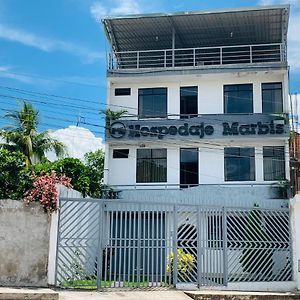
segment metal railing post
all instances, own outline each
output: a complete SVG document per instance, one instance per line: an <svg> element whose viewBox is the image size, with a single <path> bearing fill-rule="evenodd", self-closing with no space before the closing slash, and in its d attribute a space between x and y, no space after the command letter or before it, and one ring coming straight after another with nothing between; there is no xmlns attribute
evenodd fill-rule
<svg viewBox="0 0 300 300"><path fill-rule="evenodd" d="M139 57L140 59L139 50L137 53L137 69L139 69Z"/></svg>
<svg viewBox="0 0 300 300"><path fill-rule="evenodd" d="M164 68L168 67L167 66L167 50L164 50Z"/></svg>
<svg viewBox="0 0 300 300"><path fill-rule="evenodd" d="M223 53L223 49L224 48L220 47L220 65L224 64L223 63L223 57L222 59Z"/></svg>
<svg viewBox="0 0 300 300"><path fill-rule="evenodd" d="M224 282L224 286L227 286L228 284L228 261L227 236L227 210L224 206L223 208L223 229L223 261L223 266Z"/></svg>
<svg viewBox="0 0 300 300"><path fill-rule="evenodd" d="M252 45L250 45L250 61L251 65L253 61L252 52Z"/></svg>
<svg viewBox="0 0 300 300"><path fill-rule="evenodd" d="M193 52L193 65L195 68L196 64L196 50L194 47Z"/></svg>
<svg viewBox="0 0 300 300"><path fill-rule="evenodd" d="M201 220L200 216L201 212L200 207L199 205L197 208L197 278L198 287L199 289L202 283L201 280L201 254L202 256L201 249L201 238L200 234L201 230L200 220Z"/></svg>
<svg viewBox="0 0 300 300"><path fill-rule="evenodd" d="M177 205L174 205L173 210L173 215L174 213L173 220L173 255L174 259L173 274L173 286L176 287L178 275L178 269L177 244L177 232L178 214L178 209Z"/></svg>
<svg viewBox="0 0 300 300"><path fill-rule="evenodd" d="M103 219L104 214L103 201L102 201L98 203L99 214L99 218L98 237L98 247L97 254L98 252L97 259L97 288L98 290L102 288L102 279L103 273L102 275L103 265L103 248L102 250L103 244L103 231L104 217Z"/></svg>

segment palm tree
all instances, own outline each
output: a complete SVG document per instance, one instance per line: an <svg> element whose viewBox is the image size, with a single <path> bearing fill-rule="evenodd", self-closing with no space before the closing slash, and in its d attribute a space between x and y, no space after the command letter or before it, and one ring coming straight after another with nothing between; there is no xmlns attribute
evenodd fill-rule
<svg viewBox="0 0 300 300"><path fill-rule="evenodd" d="M109 108L105 109L107 110L102 110L99 112L105 115L106 128L107 130L110 126L111 122L117 120L123 116L123 115L127 113L127 110L114 111Z"/></svg>
<svg viewBox="0 0 300 300"><path fill-rule="evenodd" d="M66 152L66 148L63 143L51 137L48 130L40 133L38 133L37 129L39 122L39 112L30 103L24 102L20 109L9 113L5 114L4 118L10 119L13 123L11 125L7 126L0 131L0 136L4 141L0 144L0 148L5 148L14 151L20 151L25 155L27 167L28 166L33 163L39 162L47 160L45 152L53 150L58 157L63 156Z"/></svg>

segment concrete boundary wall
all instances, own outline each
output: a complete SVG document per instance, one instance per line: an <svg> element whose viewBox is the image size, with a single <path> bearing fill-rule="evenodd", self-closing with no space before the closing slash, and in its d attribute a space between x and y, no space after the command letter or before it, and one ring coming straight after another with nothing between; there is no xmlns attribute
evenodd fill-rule
<svg viewBox="0 0 300 300"><path fill-rule="evenodd" d="M50 218L43 210L39 203L33 203L27 207L23 201L9 200L0 200L0 286L22 286L43 287L47 286L47 277L50 229Z"/></svg>

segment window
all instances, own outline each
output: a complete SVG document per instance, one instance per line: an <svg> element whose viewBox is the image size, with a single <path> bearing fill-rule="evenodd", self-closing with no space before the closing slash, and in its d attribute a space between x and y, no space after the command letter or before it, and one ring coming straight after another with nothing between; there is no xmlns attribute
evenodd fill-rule
<svg viewBox="0 0 300 300"><path fill-rule="evenodd" d="M181 87L180 90L180 117L181 119L185 118L194 117L198 115L198 87Z"/></svg>
<svg viewBox="0 0 300 300"><path fill-rule="evenodd" d="M114 149L113 152L113 158L128 158L129 154L129 149Z"/></svg>
<svg viewBox="0 0 300 300"><path fill-rule="evenodd" d="M115 91L115 96L130 96L131 94L131 88L116 88Z"/></svg>
<svg viewBox="0 0 300 300"><path fill-rule="evenodd" d="M166 182L167 180L167 149L137 149L137 172L136 179L137 183Z"/></svg>
<svg viewBox="0 0 300 300"><path fill-rule="evenodd" d="M253 113L253 85L251 84L238 84L234 85L224 85L224 113Z"/></svg>
<svg viewBox="0 0 300 300"><path fill-rule="evenodd" d="M282 88L282 83L263 83L262 86L262 97L263 113L279 113L283 111L283 107Z"/></svg>
<svg viewBox="0 0 300 300"><path fill-rule="evenodd" d="M160 117L166 117L167 115L167 88L146 88L142 89L139 89L138 94L138 103L139 117L143 118Z"/></svg>
<svg viewBox="0 0 300 300"><path fill-rule="evenodd" d="M264 179L265 181L278 180L286 179L285 178L285 158L284 147L282 146L266 146L264 147L263 148L263 159Z"/></svg>
<svg viewBox="0 0 300 300"><path fill-rule="evenodd" d="M240 148L234 147L232 148L224 148L224 165L225 181L255 181L255 159L254 148Z"/></svg>
<svg viewBox="0 0 300 300"><path fill-rule="evenodd" d="M180 149L180 187L182 188L186 188L190 186L191 185L198 185L199 181L199 177L198 156L198 149L196 148L182 148L184 149Z"/></svg>

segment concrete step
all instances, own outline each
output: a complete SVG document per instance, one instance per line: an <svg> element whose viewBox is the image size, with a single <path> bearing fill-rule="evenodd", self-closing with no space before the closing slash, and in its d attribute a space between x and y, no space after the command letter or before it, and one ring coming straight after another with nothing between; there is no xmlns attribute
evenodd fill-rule
<svg viewBox="0 0 300 300"><path fill-rule="evenodd" d="M56 292L50 289L40 289L18 288L8 288L0 287L0 300L53 300L58 300L60 295Z"/></svg>
<svg viewBox="0 0 300 300"><path fill-rule="evenodd" d="M283 293L261 292L248 292L228 291L186 291L185 294L195 300L289 300L300 299L300 293L289 293L291 292Z"/></svg>

